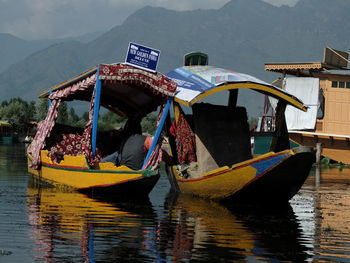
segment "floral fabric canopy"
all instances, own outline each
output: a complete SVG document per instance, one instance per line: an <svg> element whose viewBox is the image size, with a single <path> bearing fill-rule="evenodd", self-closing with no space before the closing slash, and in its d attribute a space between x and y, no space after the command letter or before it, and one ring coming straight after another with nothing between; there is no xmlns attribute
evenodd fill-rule
<svg viewBox="0 0 350 263"><path fill-rule="evenodd" d="M62 100L70 100L75 99L90 100L89 120L86 126L83 137L85 141L85 154L90 164L93 164L94 158L91 154L91 130L94 107L95 89L97 78L103 81L101 100L101 105L109 108L114 101L121 102L120 98L124 99L126 102L122 108L129 114L133 110L139 110L140 106L146 106L146 102L154 104L145 109L150 112L156 106L161 105L167 97L175 95L176 87L176 83L160 73L152 73L123 64L110 64L112 65L100 64L97 70L91 70L87 73L74 78L55 87L50 91L44 93L39 97L48 97L51 101L51 105L48 111L46 118L38 124L38 130L32 143L28 148L28 152L33 158L32 167L36 169L40 166L40 152L45 146L45 140L49 137L57 118L59 105ZM132 105L141 100L145 105ZM136 96L135 89L141 90L140 95ZM115 94L115 99L109 99ZM138 101L134 99L140 98Z"/></svg>

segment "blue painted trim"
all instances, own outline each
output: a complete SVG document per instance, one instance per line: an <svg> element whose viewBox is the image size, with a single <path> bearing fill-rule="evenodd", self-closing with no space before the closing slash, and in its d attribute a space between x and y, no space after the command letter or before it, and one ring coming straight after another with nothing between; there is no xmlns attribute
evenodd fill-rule
<svg viewBox="0 0 350 263"><path fill-rule="evenodd" d="M167 101L157 128L156 132L153 139L150 149L149 149L143 164L143 170L151 155L154 150L159 139L161 133L163 129L164 124L167 116L173 99L171 98L170 97Z"/></svg>
<svg viewBox="0 0 350 263"><path fill-rule="evenodd" d="M97 70L96 77L95 92L94 105L93 120L92 125L92 134L91 138L92 142L92 155L95 156L96 154L97 134L98 126L98 122L100 105L100 101L102 84L102 80L99 79L99 73L100 67L99 65Z"/></svg>
<svg viewBox="0 0 350 263"><path fill-rule="evenodd" d="M50 108L52 103L52 101L53 100L49 99L48 108ZM50 96L53 92L52 89L50 89Z"/></svg>
<svg viewBox="0 0 350 263"><path fill-rule="evenodd" d="M251 166L258 170L257 171L256 176L260 176L263 173L275 166L279 163L283 161L288 158L288 156L284 154L280 154L282 155L275 156L262 161L251 164Z"/></svg>
<svg viewBox="0 0 350 263"><path fill-rule="evenodd" d="M89 231L88 248L88 255L89 263L95 263L94 256L94 245L93 243L94 239L94 235L92 224L89 224Z"/></svg>

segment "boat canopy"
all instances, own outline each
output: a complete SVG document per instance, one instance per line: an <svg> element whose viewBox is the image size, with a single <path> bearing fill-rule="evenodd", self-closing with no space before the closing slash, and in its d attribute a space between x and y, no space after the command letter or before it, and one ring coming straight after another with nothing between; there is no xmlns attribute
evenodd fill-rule
<svg viewBox="0 0 350 263"><path fill-rule="evenodd" d="M177 68L166 75L178 84L177 91L174 100L186 106L190 107L197 102L210 95L222 91L246 88L254 90L277 99L281 99L285 101L289 104L304 111L307 111L307 107L298 99L284 90L263 81L250 75L211 66L186 66Z"/></svg>
<svg viewBox="0 0 350 263"><path fill-rule="evenodd" d="M151 159L150 155L154 152L160 152L153 150L159 145L158 140L162 128L177 86L171 79L159 73L153 73L124 64L103 64L54 87L38 96L42 98L49 98L51 102L46 118L38 124L38 130L32 143L28 149L28 153L33 157L31 167L37 170L41 162L40 159L40 151L46 146L46 141L55 125L58 114L58 107L62 101L77 100L90 101L89 119L86 125L82 136L84 143L81 149L87 158L88 162L91 167L98 161L97 152L97 138L99 107L101 105L108 109L128 118L141 118L151 112L156 110L159 106L165 105L160 111L161 116L155 137L149 150L145 162L150 161L144 167L151 165Z"/></svg>
<svg viewBox="0 0 350 263"><path fill-rule="evenodd" d="M126 117L135 116L143 117L149 113L156 110L158 106L164 103L167 98L175 96L176 84L167 77L159 73L153 73L121 63L117 64L102 64L85 72L38 95L41 98L48 98L52 100L57 99L63 99L66 101L75 100L90 101L93 94L97 76L102 82L102 87L101 91L100 104L104 107L110 110Z"/></svg>

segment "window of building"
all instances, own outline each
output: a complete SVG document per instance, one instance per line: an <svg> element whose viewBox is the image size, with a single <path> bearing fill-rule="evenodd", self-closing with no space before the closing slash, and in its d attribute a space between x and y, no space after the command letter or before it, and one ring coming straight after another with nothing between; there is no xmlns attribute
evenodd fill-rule
<svg viewBox="0 0 350 263"><path fill-rule="evenodd" d="M350 90L350 82L338 81L332 81L332 83L331 87L334 88L349 88Z"/></svg>

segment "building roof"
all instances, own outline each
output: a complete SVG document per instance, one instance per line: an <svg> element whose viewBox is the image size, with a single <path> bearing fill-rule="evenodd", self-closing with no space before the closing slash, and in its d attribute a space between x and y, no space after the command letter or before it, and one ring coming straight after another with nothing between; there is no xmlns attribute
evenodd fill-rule
<svg viewBox="0 0 350 263"><path fill-rule="evenodd" d="M8 121L0 120L0 126L5 127L11 127L12 126Z"/></svg>
<svg viewBox="0 0 350 263"><path fill-rule="evenodd" d="M350 70L343 68L338 68L334 66L320 62L290 62L286 63L265 63L265 70L268 71L297 76L304 77L312 76L316 73L326 74L339 75L350 75Z"/></svg>
<svg viewBox="0 0 350 263"><path fill-rule="evenodd" d="M337 75L341 75L350 76L350 69L348 70L329 70L320 72L320 73L325 74Z"/></svg>

